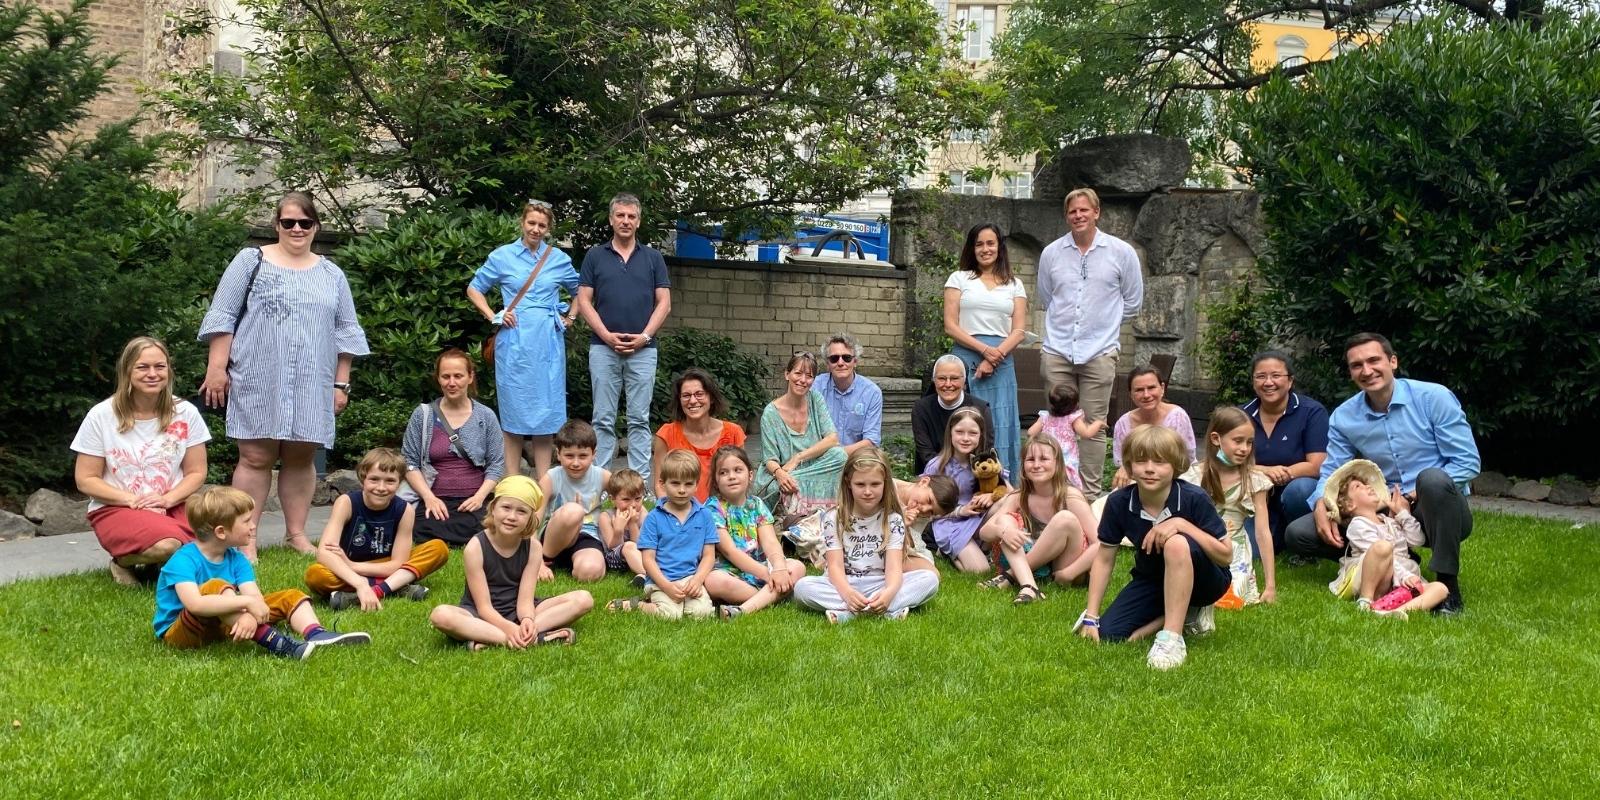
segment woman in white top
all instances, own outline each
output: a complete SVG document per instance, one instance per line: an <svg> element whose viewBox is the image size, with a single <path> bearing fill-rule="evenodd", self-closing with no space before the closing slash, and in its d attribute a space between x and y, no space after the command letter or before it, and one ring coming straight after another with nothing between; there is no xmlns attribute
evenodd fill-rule
<svg viewBox="0 0 1600 800"><path fill-rule="evenodd" d="M111 574L120 584L136 583L133 567L159 567L180 547L194 538L185 516L185 501L203 484L207 469L205 444L210 438L207 426L194 404L173 398L168 350L160 340L139 336L126 344L117 362L117 385L113 396L90 409L70 447L78 454L74 471L76 487L90 498L88 521L102 547L112 556Z"/></svg>
<svg viewBox="0 0 1600 800"><path fill-rule="evenodd" d="M950 275L944 287L944 330L955 342L952 352L966 364L969 391L988 403L994 430L994 444L1002 464L1013 475L1019 475L1020 424L1013 351L1023 340L1026 315L1026 294L1022 282L1016 279L1009 264L1004 236L995 224L983 223L969 229L957 270Z"/></svg>

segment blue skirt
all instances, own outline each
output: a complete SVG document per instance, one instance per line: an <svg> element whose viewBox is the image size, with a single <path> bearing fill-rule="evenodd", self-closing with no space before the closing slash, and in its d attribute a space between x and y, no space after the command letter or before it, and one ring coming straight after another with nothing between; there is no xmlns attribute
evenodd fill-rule
<svg viewBox="0 0 1600 800"><path fill-rule="evenodd" d="M956 343L952 349L953 354L961 358L967 368L967 390L988 403L995 428L994 441L1002 466L1011 475L1020 477L1020 422L1014 359L1009 356L989 376L979 379L974 376L975 367L983 360L981 354ZM975 339L989 346L996 346L1004 340L1002 336L976 335Z"/></svg>

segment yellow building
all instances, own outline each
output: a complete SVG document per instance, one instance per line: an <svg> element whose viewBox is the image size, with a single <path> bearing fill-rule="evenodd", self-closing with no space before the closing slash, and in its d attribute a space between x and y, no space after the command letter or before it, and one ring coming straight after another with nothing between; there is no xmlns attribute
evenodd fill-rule
<svg viewBox="0 0 1600 800"><path fill-rule="evenodd" d="M1251 26L1256 37L1256 44L1252 54L1252 67L1257 71L1264 71L1278 64L1287 63L1291 65L1308 61L1319 61L1333 58L1359 46L1381 32L1400 18L1390 13L1378 17L1371 32L1357 35L1351 40L1341 40L1336 32L1325 28L1320 15L1268 18Z"/></svg>

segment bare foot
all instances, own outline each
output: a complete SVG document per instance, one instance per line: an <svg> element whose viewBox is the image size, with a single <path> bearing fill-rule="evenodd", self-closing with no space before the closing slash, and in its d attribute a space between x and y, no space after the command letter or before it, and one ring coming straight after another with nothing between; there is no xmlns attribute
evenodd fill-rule
<svg viewBox="0 0 1600 800"><path fill-rule="evenodd" d="M121 565L114 558L110 564L110 571L112 579L119 585L128 586L138 586L139 582L136 575L129 568Z"/></svg>
<svg viewBox="0 0 1600 800"><path fill-rule="evenodd" d="M304 533L290 534L285 541L285 545L303 554L311 554L315 552L315 548Z"/></svg>

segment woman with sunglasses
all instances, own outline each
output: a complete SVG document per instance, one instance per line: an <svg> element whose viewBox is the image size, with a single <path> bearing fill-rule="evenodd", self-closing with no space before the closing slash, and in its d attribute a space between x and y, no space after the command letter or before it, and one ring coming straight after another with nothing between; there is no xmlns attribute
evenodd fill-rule
<svg viewBox="0 0 1600 800"><path fill-rule="evenodd" d="M755 491L779 517L809 513L815 509L835 506L839 481L846 459L822 396L812 388L818 369L817 359L813 353L799 352L790 357L784 372L786 392L765 407L760 424L763 460Z"/></svg>
<svg viewBox="0 0 1600 800"><path fill-rule="evenodd" d="M200 394L208 406L226 405L226 435L237 442L239 457L232 484L255 499L254 519L259 521L270 486L273 466L279 466L278 494L285 519L287 544L305 554L313 551L305 531L315 484L314 458L318 449L333 446L336 416L349 402L352 360L370 352L345 275L332 261L310 250L320 220L312 198L304 192L290 192L280 199L273 218L278 235L276 243L241 250L226 269L200 327L199 340L209 343L208 366ZM254 543L244 550L253 562L256 552Z"/></svg>
<svg viewBox="0 0 1600 800"><path fill-rule="evenodd" d="M713 455L724 446L744 447L746 433L738 424L719 418L728 411L728 404L711 374L699 368L690 367L673 380L669 420L658 429L653 439L651 474L656 479L655 497L665 495L665 487L660 485L660 464L665 455L672 450L685 449L694 452L701 463L700 477L694 496L703 503L708 499L714 479L712 465Z"/></svg>
<svg viewBox="0 0 1600 800"><path fill-rule="evenodd" d="M469 301L495 329L494 372L499 419L503 432L506 474L521 474L521 460L527 454L535 481L549 469L552 456L552 435L567 421L565 328L573 323L575 311L558 296L563 288L570 299L578 287L578 275L568 254L544 241L554 223L551 204L531 199L523 206L520 239L495 249L473 276L466 292ZM498 287L503 311L491 311L486 294Z"/></svg>
<svg viewBox="0 0 1600 800"><path fill-rule="evenodd" d="M970 228L960 255L958 269L949 276L944 287L944 330L954 341L952 351L967 367L967 384L972 394L988 403L994 432L994 445L1003 466L1012 475L1020 475L1020 423L1014 362L1011 353L1023 342L1027 303L1023 283L1016 279L1009 262L1004 236L995 224L983 223Z"/></svg>

